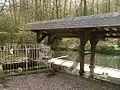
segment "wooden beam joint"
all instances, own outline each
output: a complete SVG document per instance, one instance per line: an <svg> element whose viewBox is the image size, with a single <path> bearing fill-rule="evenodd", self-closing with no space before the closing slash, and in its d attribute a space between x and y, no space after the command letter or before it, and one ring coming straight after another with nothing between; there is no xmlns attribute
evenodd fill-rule
<svg viewBox="0 0 120 90"><path fill-rule="evenodd" d="M37 36L37 43L40 43L47 35L47 33L43 32L36 32Z"/></svg>

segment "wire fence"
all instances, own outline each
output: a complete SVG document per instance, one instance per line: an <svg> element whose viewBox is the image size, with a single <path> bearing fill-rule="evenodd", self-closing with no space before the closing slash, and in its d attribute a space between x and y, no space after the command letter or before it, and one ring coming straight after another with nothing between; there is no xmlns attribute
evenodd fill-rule
<svg viewBox="0 0 120 90"><path fill-rule="evenodd" d="M0 74L17 73L24 72L22 71L26 72L32 70L36 70L46 68L50 67L49 66L47 60L51 58L52 58L52 54L53 54L48 46L46 46L38 44L24 44L22 45L14 45L0 46Z"/></svg>

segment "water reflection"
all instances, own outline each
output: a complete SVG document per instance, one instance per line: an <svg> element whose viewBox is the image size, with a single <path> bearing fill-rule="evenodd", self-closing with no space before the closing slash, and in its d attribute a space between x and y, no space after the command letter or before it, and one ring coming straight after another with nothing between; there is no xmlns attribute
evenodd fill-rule
<svg viewBox="0 0 120 90"><path fill-rule="evenodd" d="M120 69L120 56L116 55L118 56L112 55L108 55L100 54L96 53L95 60L95 64L101 66L109 67L113 68ZM64 55L69 55L69 57L67 58L63 58L65 59L75 61L77 61L77 58L78 54L76 52L72 51L68 51L64 50L66 51L56 51L56 53L55 57L61 56ZM89 64L90 55L86 55L85 58L85 63Z"/></svg>
<svg viewBox="0 0 120 90"><path fill-rule="evenodd" d="M118 69L120 69L120 56L116 55L118 56L112 55L108 55L100 54L96 53L95 60L95 64L98 65L103 66L110 67ZM87 55L86 58L85 62L86 60L86 63L89 63L89 59L90 55Z"/></svg>

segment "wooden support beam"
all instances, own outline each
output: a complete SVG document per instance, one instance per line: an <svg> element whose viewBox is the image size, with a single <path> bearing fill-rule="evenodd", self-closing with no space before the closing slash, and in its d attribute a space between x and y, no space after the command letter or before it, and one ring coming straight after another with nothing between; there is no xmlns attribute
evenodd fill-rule
<svg viewBox="0 0 120 90"><path fill-rule="evenodd" d="M78 33L56 33L55 35L59 37L79 37Z"/></svg>
<svg viewBox="0 0 120 90"><path fill-rule="evenodd" d="M80 34L80 44L79 55L80 67L80 71L79 72L80 76L84 75L84 62L85 50L85 46L88 40L88 35L89 37L88 33L83 32L83 33Z"/></svg>
<svg viewBox="0 0 120 90"><path fill-rule="evenodd" d="M95 65L94 67L95 57L95 52L96 46L99 40L100 40L100 36L98 36L91 34L90 41L91 47L91 51L90 64L89 69L90 67L90 77L93 77L94 71Z"/></svg>
<svg viewBox="0 0 120 90"><path fill-rule="evenodd" d="M39 43L48 35L46 33L42 32L36 32L37 38L37 43Z"/></svg>

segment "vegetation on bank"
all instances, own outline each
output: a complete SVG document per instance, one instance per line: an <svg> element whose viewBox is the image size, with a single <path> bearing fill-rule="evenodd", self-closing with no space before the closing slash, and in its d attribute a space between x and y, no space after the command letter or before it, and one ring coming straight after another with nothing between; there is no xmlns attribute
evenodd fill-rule
<svg viewBox="0 0 120 90"><path fill-rule="evenodd" d="M120 45L114 44L116 45L110 44L112 45L108 44L110 45L104 45L104 43L102 47L98 45L97 49L96 50L97 53L106 54L112 55L110 54L115 55L119 55L120 53Z"/></svg>
<svg viewBox="0 0 120 90"><path fill-rule="evenodd" d="M0 43L1 47L3 45L8 45L11 44L9 45L14 44L23 44L36 43L36 37L34 33L29 32L25 32L21 31L23 32L15 33L1 32L0 35Z"/></svg>
<svg viewBox="0 0 120 90"><path fill-rule="evenodd" d="M104 41L100 40L96 47L96 52L102 54L119 55L120 53L120 46L118 42L117 43L117 38L116 40L114 39L109 39L108 41ZM78 51L79 47L79 44L80 40L75 38L64 38L66 39L62 39L59 43L56 48L56 51L66 51L64 50L70 51L74 51L74 52ZM89 41L86 45L86 46L85 50L90 51L90 45Z"/></svg>

